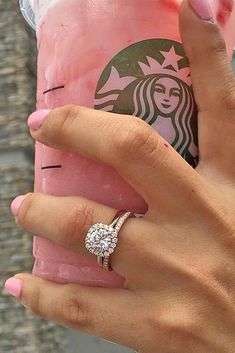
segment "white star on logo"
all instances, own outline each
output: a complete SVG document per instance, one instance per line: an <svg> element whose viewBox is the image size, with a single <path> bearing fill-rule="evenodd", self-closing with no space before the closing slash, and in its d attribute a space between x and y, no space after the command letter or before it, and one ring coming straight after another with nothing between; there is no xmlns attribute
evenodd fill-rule
<svg viewBox="0 0 235 353"><path fill-rule="evenodd" d="M165 59L162 65L163 68L165 68L170 65L174 68L175 72L179 70L178 63L183 58L185 57L178 55L175 51L175 49L173 45L168 52L164 51L160 51L160 52L163 56Z"/></svg>

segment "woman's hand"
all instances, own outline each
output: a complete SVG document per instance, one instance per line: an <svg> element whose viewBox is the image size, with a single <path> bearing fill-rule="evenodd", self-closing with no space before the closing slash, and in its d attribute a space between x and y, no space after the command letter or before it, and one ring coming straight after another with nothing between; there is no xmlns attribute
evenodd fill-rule
<svg viewBox="0 0 235 353"><path fill-rule="evenodd" d="M105 163L115 168L119 173L144 199L148 206L148 211L142 219L129 219L120 231L119 243L111 259L113 269L126 278L125 289L92 288L74 284L58 284L35 277L29 274L19 274L15 276L16 282L8 281L7 288L28 308L36 314L70 327L122 344L144 353L210 353L234 353L235 349L235 166L235 79L227 59L224 42L216 24L200 20L185 1L182 7L180 22L183 43L190 62L195 97L199 110L199 138L200 162L195 171L151 128L138 118L103 112L76 106L65 106L49 113L38 129L31 129L32 137L49 146L80 154ZM117 211L80 197L57 197L40 194L32 194L23 199L18 210L14 209L17 223L24 229L33 234L41 234L56 243L85 255L96 261L95 256L89 254L84 247L84 238L90 226L97 222L109 223ZM31 119L30 125L35 124L36 113Z"/></svg>

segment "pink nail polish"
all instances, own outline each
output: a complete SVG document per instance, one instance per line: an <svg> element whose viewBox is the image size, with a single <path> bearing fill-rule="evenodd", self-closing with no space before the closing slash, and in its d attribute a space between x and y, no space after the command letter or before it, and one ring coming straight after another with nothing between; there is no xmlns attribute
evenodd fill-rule
<svg viewBox="0 0 235 353"><path fill-rule="evenodd" d="M26 195L21 195L17 197L12 201L11 206L11 211L14 216L17 216L19 209L23 201L27 196L28 194Z"/></svg>
<svg viewBox="0 0 235 353"><path fill-rule="evenodd" d="M19 298L21 294L23 283L23 281L14 277L10 277L5 283L5 289L6 289L8 293L17 298Z"/></svg>
<svg viewBox="0 0 235 353"><path fill-rule="evenodd" d="M232 12L234 5L234 0L221 0L221 3L222 5L225 9L226 10L230 12Z"/></svg>
<svg viewBox="0 0 235 353"><path fill-rule="evenodd" d="M35 112L32 113L29 117L27 122L29 129L34 130L36 130L40 128L43 122L43 121L47 115L52 111L50 110L42 109L44 110L39 110Z"/></svg>
<svg viewBox="0 0 235 353"><path fill-rule="evenodd" d="M222 26L224 26L228 21L231 15L234 5L234 0L221 0L220 3L220 5L217 12L216 17L217 22Z"/></svg>
<svg viewBox="0 0 235 353"><path fill-rule="evenodd" d="M211 5L209 0L189 0L189 2L192 8L197 15L203 20L209 21L214 20L214 17Z"/></svg>

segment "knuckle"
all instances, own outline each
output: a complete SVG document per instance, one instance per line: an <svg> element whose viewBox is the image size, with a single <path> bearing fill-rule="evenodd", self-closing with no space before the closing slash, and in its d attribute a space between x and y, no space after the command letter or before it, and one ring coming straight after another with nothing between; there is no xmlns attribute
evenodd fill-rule
<svg viewBox="0 0 235 353"><path fill-rule="evenodd" d="M47 142L53 144L57 145L57 141L61 142L65 140L67 135L65 134L70 131L71 131L72 125L77 118L80 113L80 109L82 109L82 108L76 105L70 104L56 109L52 111L51 115L52 119L48 119L47 124L42 126L42 132L44 137Z"/></svg>
<svg viewBox="0 0 235 353"><path fill-rule="evenodd" d="M223 109L230 110L235 110L235 79L233 79L233 74L232 70L231 65L228 65L227 51L225 39L221 35L220 30L218 26L212 26L210 29L210 39L207 44L206 49L206 53L208 57L217 57L220 61L224 73L227 73L227 79L222 87L220 87L220 98L218 104L222 103Z"/></svg>
<svg viewBox="0 0 235 353"><path fill-rule="evenodd" d="M226 244L227 240L230 247L233 243L235 246L235 227L234 212L231 212L233 208L230 199L230 195L228 195L227 204L221 205L221 196L226 200L226 194L224 191L215 192L213 189L209 193L209 198L202 188L198 192L197 197L198 197L197 201L200 205L201 215L204 219L207 219L207 225L212 229L212 233L213 239L218 239L222 240Z"/></svg>
<svg viewBox="0 0 235 353"><path fill-rule="evenodd" d="M65 320L69 325L83 327L88 325L89 323L88 312L88 304L84 298L82 299L78 297L77 293L72 291L71 297L67 299L65 304L62 308L62 315Z"/></svg>
<svg viewBox="0 0 235 353"><path fill-rule="evenodd" d="M207 42L207 45L206 50L208 54L213 55L221 54L226 55L226 44L224 38L221 36L219 27L217 26L210 26L208 33L209 39Z"/></svg>
<svg viewBox="0 0 235 353"><path fill-rule="evenodd" d="M132 118L126 126L124 130L122 127L121 131L117 131L116 137L113 142L115 146L115 150L124 154L125 155L134 155L138 150L138 154L144 153L146 154L150 154L157 149L158 143L157 134L155 134L153 130L145 123L141 120Z"/></svg>
<svg viewBox="0 0 235 353"><path fill-rule="evenodd" d="M82 108L76 105L71 104L63 107L62 107L60 112L61 114L61 118L59 121L59 130L62 131L70 130L71 126L73 123L77 118L79 114L80 109L82 109Z"/></svg>
<svg viewBox="0 0 235 353"><path fill-rule="evenodd" d="M211 271L211 276L213 283L214 287L218 288L221 304L223 301L223 306L224 310L228 309L228 312L234 312L235 304L234 291L235 293L235 275L234 277L235 270L235 266L233 262L231 264L231 261L225 260L223 263L213 267Z"/></svg>
<svg viewBox="0 0 235 353"><path fill-rule="evenodd" d="M204 43L203 48L203 50L208 58L213 58L219 55L226 57L226 44L224 39L221 35L220 30L217 26L212 26L210 25L207 29L207 39ZM193 64L199 61L201 61L201 53L198 49L196 45L193 44L195 43L191 43L186 45L187 50L189 54L190 65L191 64Z"/></svg>
<svg viewBox="0 0 235 353"><path fill-rule="evenodd" d="M223 109L224 109L227 111L235 111L235 80L227 82L223 88L223 90L221 96L221 101ZM231 118L230 114L229 117L230 118Z"/></svg>
<svg viewBox="0 0 235 353"><path fill-rule="evenodd" d="M156 332L162 332L167 342L171 345L171 344L178 348L179 352L183 349L183 345L188 345L189 348L192 347L192 344L199 341L203 339L203 324L200 316L195 309L188 303L178 303L174 305L171 303L168 307L163 308L155 314L155 317L150 320L149 325Z"/></svg>
<svg viewBox="0 0 235 353"><path fill-rule="evenodd" d="M84 235L90 227L92 223L93 219L93 214L92 209L87 206L84 204L78 204L74 206L71 209L62 221L61 226L61 233L63 237L67 240L70 245L77 245L78 239Z"/></svg>
<svg viewBox="0 0 235 353"><path fill-rule="evenodd" d="M220 203L216 206L210 202L207 206L203 211L207 212L207 213L210 218L207 218L210 220L210 224L213 230L213 234L215 238L221 240L226 247L230 248L230 247L234 249L235 241L235 224L233 212L232 213L230 207L230 203L225 207L221 207Z"/></svg>
<svg viewBox="0 0 235 353"><path fill-rule="evenodd" d="M28 227L29 229L32 220L31 213L35 199L36 193L29 195L24 202L23 207L21 207L17 216L17 223L22 227L27 229Z"/></svg>
<svg viewBox="0 0 235 353"><path fill-rule="evenodd" d="M44 316L43 304L42 293L39 286L39 288L38 289L34 291L33 296L32 293L26 298L24 298L24 300L28 309L35 315L40 316Z"/></svg>
<svg viewBox="0 0 235 353"><path fill-rule="evenodd" d="M168 326L166 332L167 330L167 335L170 341L171 339L173 344L174 340L175 341L179 348L183 350L183 346L189 350L193 346L197 343L197 345L200 341L204 341L203 334L203 329L201 325L197 322L195 321L197 320L195 317L190 319L188 322L186 319L182 320L176 318L176 323ZM183 345L182 347L182 341L183 343L184 341Z"/></svg>

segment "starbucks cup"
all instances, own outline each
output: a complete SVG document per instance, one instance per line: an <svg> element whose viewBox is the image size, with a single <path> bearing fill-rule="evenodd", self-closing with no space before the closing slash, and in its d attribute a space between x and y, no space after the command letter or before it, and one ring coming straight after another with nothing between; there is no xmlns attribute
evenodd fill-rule
<svg viewBox="0 0 235 353"><path fill-rule="evenodd" d="M198 159L197 136L197 111L193 96L189 66L180 38L178 18L180 0L97 0L90 1L79 0L21 0L20 4L23 14L32 27L36 29L38 51L37 74L37 109L51 109L68 104L75 104L89 107L108 112L128 114L144 120L166 139L191 166L195 167ZM140 214L146 213L147 207L143 199L110 167L74 154L53 149L36 142L35 175L35 191L58 196L78 195L117 209L125 209ZM35 261L33 273L38 276L58 282L79 282L87 285L121 287L124 279L114 272L105 271L85 257L56 245L38 234L34 239L34 253ZM226 1L211 0L215 15L224 17L222 30L226 39L228 55L231 59L235 38L235 16L226 7Z"/></svg>

